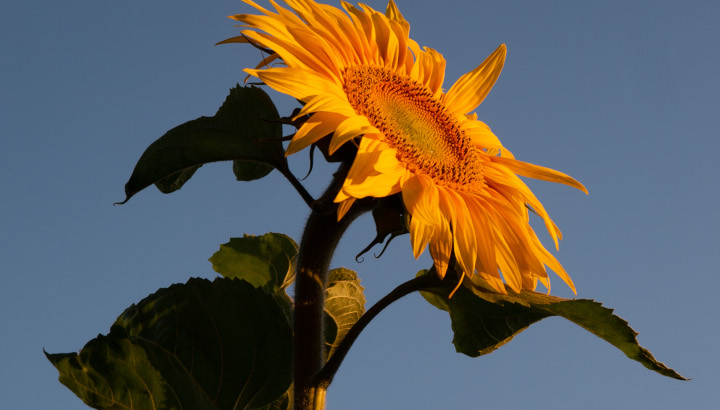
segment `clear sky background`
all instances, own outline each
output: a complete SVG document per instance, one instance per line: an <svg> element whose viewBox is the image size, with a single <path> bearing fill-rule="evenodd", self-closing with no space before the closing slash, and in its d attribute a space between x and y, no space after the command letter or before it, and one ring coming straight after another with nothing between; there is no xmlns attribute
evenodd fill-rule
<svg viewBox="0 0 720 410"><path fill-rule="evenodd" d="M448 314L432 307L415 293L383 312L358 339L328 392L328 409L429 409L454 408L565 409L712 409L720 404L720 309L718 305L720 234L718 153L720 149L720 3L716 1L398 1L416 41L439 51L448 59L445 88L477 65L502 42L509 46L505 68L497 84L477 112L519 159L557 169L574 176L589 188L589 196L567 187L538 181L529 183L565 235L557 255L578 286L578 297L601 300L640 332L639 341L659 359L694 381L680 382L650 372L610 345L564 319L550 318L532 326L494 354L474 359L455 353ZM86 1L10 1L0 11L0 269L3 278L0 287L0 396L5 409L83 409L83 403L57 381L58 373L42 354L76 351L99 333L107 333L112 322L126 307L162 287L194 277L216 277L207 258L231 237L281 231L299 240L308 209L277 171L259 182L235 183L230 163L205 165L182 190L168 196L149 188L121 207L111 205L124 199L123 187L142 151L169 128L202 115L213 115L234 83L244 80L243 67L254 66L261 56L247 45L212 45L237 33L227 15L252 11L239 1ZM431 263L427 256L414 261L407 236L396 239L382 258L356 263L354 257L375 235L368 215L352 225L333 262L360 272L369 305ZM334 167L319 163L306 183L313 194L321 193ZM293 169L302 177L309 167L304 151L291 160ZM553 276L553 295L573 297L561 280ZM289 98L276 99L285 115L294 107ZM387 2L371 0L367 4L383 11Z"/></svg>

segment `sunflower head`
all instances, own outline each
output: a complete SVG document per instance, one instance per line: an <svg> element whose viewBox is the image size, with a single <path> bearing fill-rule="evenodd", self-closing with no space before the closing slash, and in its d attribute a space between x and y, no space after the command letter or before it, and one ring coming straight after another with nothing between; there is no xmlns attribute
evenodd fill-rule
<svg viewBox="0 0 720 410"><path fill-rule="evenodd" d="M422 48L409 37L410 26L392 0L384 14L364 5L357 7L343 1L341 9L307 0L286 0L287 9L272 1L274 11L268 10L249 0L244 1L259 10L260 14L241 14L230 17L243 23L242 35L224 42L248 42L273 52L253 69L244 70L276 90L298 99L305 104L297 116L310 116L293 137L286 151L287 156L323 140L331 154L346 144L356 144L357 151L347 177L335 200L338 204L338 219L342 218L356 200L367 197L382 198L399 193L409 216L412 250L416 258L429 247L438 275L443 278L451 260L456 261L462 278L467 276L473 283L506 294L505 282L515 293L525 289L534 290L539 280L549 289L548 266L575 291L572 281L555 257L543 247L530 225L528 208L540 216L557 247L561 234L540 203L518 175L566 184L587 192L583 185L563 173L516 160L487 126L472 113L485 98L498 78L505 61L506 47L501 45L475 69L464 75L446 92L442 89L446 62L441 54L431 48Z"/></svg>

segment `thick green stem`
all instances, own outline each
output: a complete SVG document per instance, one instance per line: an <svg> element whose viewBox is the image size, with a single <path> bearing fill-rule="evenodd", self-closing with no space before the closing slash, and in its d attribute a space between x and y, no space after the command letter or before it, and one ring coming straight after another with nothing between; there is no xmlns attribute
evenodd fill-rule
<svg viewBox="0 0 720 410"><path fill-rule="evenodd" d="M340 239L352 221L363 213L370 210L369 204L358 201L341 220L337 221L337 205L332 202L347 174L348 166L343 164L335 175L325 194L317 201L307 222L298 253L295 292L294 335L294 398L296 410L324 409L325 388L313 384L314 376L322 369L324 348L323 329L324 296L329 264Z"/></svg>

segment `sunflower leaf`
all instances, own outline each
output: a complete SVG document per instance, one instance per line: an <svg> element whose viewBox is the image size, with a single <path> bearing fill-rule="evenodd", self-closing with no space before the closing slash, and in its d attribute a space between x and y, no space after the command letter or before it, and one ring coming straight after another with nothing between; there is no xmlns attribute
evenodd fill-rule
<svg viewBox="0 0 720 410"><path fill-rule="evenodd" d="M79 353L46 355L60 373L60 381L90 406L96 408L126 408L130 409L173 408L209 409L224 408L257 408L274 402L286 393L291 383L291 363L292 332L276 299L245 281L219 278L212 282L204 279L191 279L185 284L177 284L160 290L127 309L116 321L108 335L91 340Z"/></svg>
<svg viewBox="0 0 720 410"><path fill-rule="evenodd" d="M44 354L60 372L59 380L72 391L90 407L99 409L127 407L132 409L149 408L177 408L180 404L179 398L167 389L167 384L161 373L155 369L148 359L145 350L126 339L116 339L101 335L84 345L80 353L56 354ZM198 402L198 409L213 409L208 403Z"/></svg>
<svg viewBox="0 0 720 410"><path fill-rule="evenodd" d="M295 258L299 247L294 240L287 235L276 233L268 233L260 236L245 235L241 238L231 238L228 243L220 245L220 250L214 253L209 260L212 264L215 271L225 277L241 279L247 281L256 287L260 287L277 299L279 304L284 310L288 323L292 324L292 312L293 300L286 291L295 280Z"/></svg>
<svg viewBox="0 0 720 410"><path fill-rule="evenodd" d="M172 129L149 146L139 159L125 187L126 199L120 203L125 203L134 195L154 183L164 193L173 192L181 188L200 166L206 163L230 160L236 161L233 168L237 179L247 181L265 177L273 168L286 169L287 165L281 140L282 126L277 120L279 116L275 107L267 94L258 87L236 87L231 90L224 103L213 117L201 117L183 124Z"/></svg>
<svg viewBox="0 0 720 410"><path fill-rule="evenodd" d="M239 160L233 160L233 171L237 181L251 181L263 178L273 170L272 166L259 162Z"/></svg>
<svg viewBox="0 0 720 410"><path fill-rule="evenodd" d="M508 295L503 295L471 285L460 287L451 299L447 298L454 287L447 277L442 286L421 291L422 296L435 307L449 312L454 334L453 342L458 352L474 357L490 353L510 341L516 335L532 324L549 316L560 316L577 324L621 350L628 357L639 362L647 368L668 377L685 380L680 374L655 359L648 350L640 346L636 338L637 334L625 320L613 314L613 310L603 307L600 303L586 299L565 299L530 291L524 291L518 294L514 293L508 287ZM417 275L431 274L436 275L434 271L422 270Z"/></svg>
<svg viewBox="0 0 720 410"><path fill-rule="evenodd" d="M295 385L291 384L287 391L281 396L273 402L265 406L255 409L256 410L291 410L292 408L291 403L293 402L294 386Z"/></svg>
<svg viewBox="0 0 720 410"><path fill-rule="evenodd" d="M365 312L364 306L366 301L363 291L364 287L360 285L361 281L358 277L356 272L345 268L337 268L328 272L328 283L325 294L325 305L326 323L325 332L327 356L329 358L350 329Z"/></svg>
<svg viewBox="0 0 720 410"><path fill-rule="evenodd" d="M178 190L187 182L202 165L197 165L197 166L186 168L158 180L154 183L157 189L163 193L168 194Z"/></svg>
<svg viewBox="0 0 720 410"><path fill-rule="evenodd" d="M225 277L242 279L248 281L256 287L263 287L270 293L278 293L285 289L293 283L295 274L295 258L299 247L294 240L287 235L276 233L268 233L260 236L245 235L241 238L231 238L228 243L220 245L220 250L214 253L209 260L212 264L215 271Z"/></svg>

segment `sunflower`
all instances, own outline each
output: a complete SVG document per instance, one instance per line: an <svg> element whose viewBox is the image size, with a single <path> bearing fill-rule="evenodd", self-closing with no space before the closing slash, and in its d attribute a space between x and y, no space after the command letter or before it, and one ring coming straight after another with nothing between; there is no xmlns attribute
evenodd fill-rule
<svg viewBox="0 0 720 410"><path fill-rule="evenodd" d="M263 14L241 14L230 17L243 23L242 35L223 42L248 42L273 52L255 68L244 70L272 88L302 101L304 105L298 116L310 115L308 119L297 131L287 148L287 155L297 152L328 136L330 154L349 141L357 145L357 154L335 202L339 203L338 220L343 217L357 199L368 197L379 198L401 193L405 208L411 216L409 229L413 254L417 258L428 246L438 275L444 277L451 261L457 261L462 280L466 275L474 284L506 294L503 280L515 293L524 289L535 290L538 280L549 289L548 266L575 291L573 282L555 257L544 248L529 223L529 209L541 217L557 248L561 233L538 200L517 175L567 184L588 193L583 185L563 173L516 160L487 126L472 112L484 99L498 78L505 60L506 46L501 44L480 66L463 76L445 93L442 88L446 62L441 54L431 48L422 48L409 37L409 25L391 0L384 15L363 4L358 7L342 2L343 10L309 0L286 0L289 10L270 0L276 11L268 10L249 0L244 0ZM276 59L282 64L269 66Z"/></svg>

